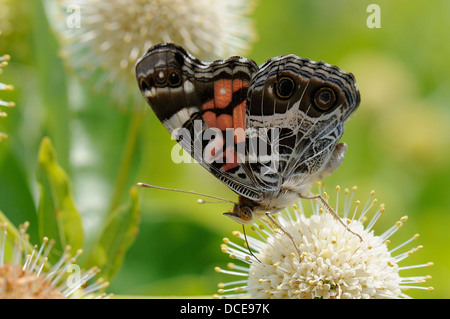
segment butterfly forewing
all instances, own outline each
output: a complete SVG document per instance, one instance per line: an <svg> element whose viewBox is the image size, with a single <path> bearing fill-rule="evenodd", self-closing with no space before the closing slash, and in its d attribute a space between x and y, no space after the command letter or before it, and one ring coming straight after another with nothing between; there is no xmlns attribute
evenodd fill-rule
<svg viewBox="0 0 450 319"><path fill-rule="evenodd" d="M184 149L198 162L223 182L239 194L253 198L261 198L255 187L251 184L243 166L246 162L245 149L245 120L247 104L248 89L252 76L257 70L257 66L254 61L239 57L235 57L210 63L204 63L193 57L182 48L173 44L161 44L150 49L136 64L136 73L139 85L144 96L161 122ZM169 82L171 74L176 74L180 75L180 81Z"/></svg>

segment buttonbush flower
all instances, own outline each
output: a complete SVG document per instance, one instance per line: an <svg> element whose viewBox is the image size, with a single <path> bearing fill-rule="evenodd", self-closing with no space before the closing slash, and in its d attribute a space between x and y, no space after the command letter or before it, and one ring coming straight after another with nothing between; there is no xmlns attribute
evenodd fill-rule
<svg viewBox="0 0 450 319"><path fill-rule="evenodd" d="M131 94L137 101L141 100L135 81L133 68L136 60L150 47L158 43L173 42L183 46L195 55L202 59L241 54L249 48L249 44L254 38L254 28L248 16L253 10L253 2L249 0L114 0L109 1L97 0L48 0L46 4L48 16L60 38L63 46L62 55L77 72L84 76L98 75L96 87L101 88L108 84L112 84L111 92L118 101L123 104Z"/></svg>
<svg viewBox="0 0 450 319"><path fill-rule="evenodd" d="M0 299L27 299L31 298L35 299L88 298L104 298L109 296L97 292L107 287L109 284L101 279L92 282L100 270L94 267L87 271L80 270L76 263L77 259L83 251L79 250L74 257L69 252L71 247L67 247L59 261L49 268L48 257L54 243L45 236L41 246L36 245L32 246L29 242L29 237L26 231L30 223L26 223L19 227L19 232L20 238L15 244L9 258L8 256L6 243L8 239L7 237L6 224L0 224Z"/></svg>
<svg viewBox="0 0 450 319"><path fill-rule="evenodd" d="M1 110L2 106L7 108L16 106L15 105L15 103L10 101L5 101L0 98L0 118L1 116L3 118L7 116L7 113ZM10 55L2 55L4 56L0 56L0 74L2 74L3 70L3 68L7 66L10 59ZM13 85L7 84L3 84L5 83L0 82L0 91L10 91L14 89ZM7 134L0 131L0 141L6 138L7 138Z"/></svg>
<svg viewBox="0 0 450 319"><path fill-rule="evenodd" d="M431 266L432 262L421 265L399 266L405 259L423 247L419 245L404 251L407 245L418 238L416 234L408 240L392 249L391 236L399 230L408 217L403 217L383 233L379 235L374 234L373 226L385 210L384 204L377 207L377 202L372 191L365 205L353 200L357 188L345 189L343 203L339 201L340 187L337 186L335 204L329 203L352 231L361 236L362 240L346 228L331 214L327 212L317 203L312 202L312 213L308 218L302 205L309 208L310 203L302 201L278 214L277 220L283 229L277 228L265 218L251 228L255 231L257 238L248 236L248 242L258 260L249 253L248 249L225 238L221 250L240 262L239 264L230 263L227 269L216 267L216 271L243 279L219 284L219 294L215 297L230 298L240 297L261 298L300 298L304 299L319 298L335 299L340 298L410 298L404 291L408 289L424 289L433 290L433 287L422 287L423 283L432 277L423 275L408 277L399 275L403 270ZM368 221L367 214L372 209L377 209L372 218ZM245 239L241 232L233 232L234 237ZM328 200L328 196L325 191L322 196Z"/></svg>

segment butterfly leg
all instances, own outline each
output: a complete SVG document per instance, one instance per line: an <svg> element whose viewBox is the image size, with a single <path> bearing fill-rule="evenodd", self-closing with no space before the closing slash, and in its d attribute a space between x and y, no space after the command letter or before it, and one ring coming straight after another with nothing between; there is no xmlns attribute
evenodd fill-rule
<svg viewBox="0 0 450 319"><path fill-rule="evenodd" d="M275 225L280 229L282 230L282 232L288 236L292 242L294 246L297 251L299 257L300 259L301 254L299 249L294 240L291 234L284 229L271 215L270 217L270 213L266 213L267 218Z"/></svg>
<svg viewBox="0 0 450 319"><path fill-rule="evenodd" d="M300 198L305 199L314 200L318 200L320 204L326 208L339 222L340 223L351 233L358 237L361 241L363 241L362 237L358 234L352 231L343 221L336 213L326 200L320 195L307 196L300 194L299 193Z"/></svg>

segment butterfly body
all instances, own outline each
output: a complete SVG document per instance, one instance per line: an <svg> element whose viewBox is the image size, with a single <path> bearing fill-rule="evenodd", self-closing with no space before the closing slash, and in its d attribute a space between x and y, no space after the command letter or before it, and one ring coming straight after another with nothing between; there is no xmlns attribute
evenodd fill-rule
<svg viewBox="0 0 450 319"><path fill-rule="evenodd" d="M183 148L200 164L239 195L239 201L227 215L243 224L250 223L254 217L281 210L297 201L299 197L308 193L311 183L322 180L341 165L347 145L338 142L344 131L344 124L361 102L354 76L324 62L316 62L290 54L270 59L259 67L253 60L240 57L206 63L200 61L175 44L160 44L148 50L136 63L136 75L141 92L161 122Z"/></svg>

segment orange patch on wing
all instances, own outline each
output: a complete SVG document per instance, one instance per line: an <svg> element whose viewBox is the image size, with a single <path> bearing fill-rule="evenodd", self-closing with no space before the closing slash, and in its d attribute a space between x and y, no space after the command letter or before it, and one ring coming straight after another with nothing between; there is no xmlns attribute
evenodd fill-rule
<svg viewBox="0 0 450 319"><path fill-rule="evenodd" d="M222 149L224 145L225 142L221 135L217 135L211 142L207 145L209 153L208 160L211 162L216 162L223 157L223 154Z"/></svg>
<svg viewBox="0 0 450 319"><path fill-rule="evenodd" d="M224 79L225 80L221 80L214 82L214 99L215 107L218 108L224 108L228 106L231 102L232 100L232 80Z"/></svg>
<svg viewBox="0 0 450 319"><path fill-rule="evenodd" d="M215 113L211 111L208 111L204 113L202 117L206 124L210 127L216 127L217 118Z"/></svg>
<svg viewBox="0 0 450 319"><path fill-rule="evenodd" d="M202 110L214 109L214 100L212 99L208 101L203 104Z"/></svg>
<svg viewBox="0 0 450 319"><path fill-rule="evenodd" d="M224 131L228 128L232 128L233 126L233 119L231 115L226 114L222 114L217 117L217 128L222 131Z"/></svg>
<svg viewBox="0 0 450 319"><path fill-rule="evenodd" d="M240 79L234 79L233 82L233 92L235 92L242 88L247 88L249 85L249 83Z"/></svg>
<svg viewBox="0 0 450 319"><path fill-rule="evenodd" d="M233 93L234 93L243 88L249 88L249 82L238 79L229 80L228 78L214 82L214 97L203 104L202 109L204 111L203 119L209 127L217 128L223 132L224 132L229 128L234 129L234 143L236 144L245 143L245 125L246 103L246 99L234 107L231 114L224 114L216 115L213 110L216 108L224 108L230 105L233 99ZM227 170L237 166L237 155L232 151L233 155L227 154L235 158L232 163L228 163L224 165L224 169ZM215 157L219 154L214 153Z"/></svg>
<svg viewBox="0 0 450 319"><path fill-rule="evenodd" d="M223 80L219 80L214 82L214 98L204 103L202 109L205 110L217 108L224 108L228 106L232 102L233 94L234 93L243 88L247 88L249 85L249 83L240 79L229 80L228 78Z"/></svg>
<svg viewBox="0 0 450 319"><path fill-rule="evenodd" d="M246 100L242 102L233 109L233 127L235 131L235 141L236 143L245 142L245 131L244 133L245 125Z"/></svg>
<svg viewBox="0 0 450 319"><path fill-rule="evenodd" d="M224 171L227 171L236 167L240 164L239 163L236 152L234 151L233 147L229 146L228 146L225 151L225 164L221 166Z"/></svg>

